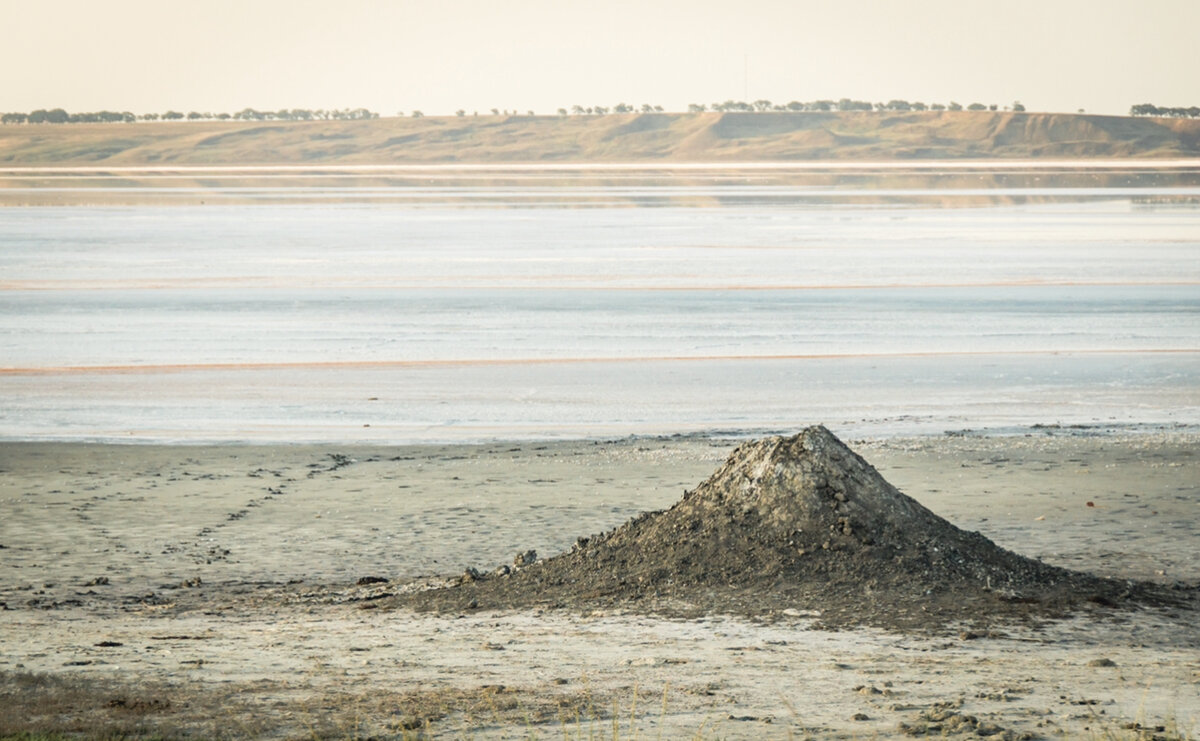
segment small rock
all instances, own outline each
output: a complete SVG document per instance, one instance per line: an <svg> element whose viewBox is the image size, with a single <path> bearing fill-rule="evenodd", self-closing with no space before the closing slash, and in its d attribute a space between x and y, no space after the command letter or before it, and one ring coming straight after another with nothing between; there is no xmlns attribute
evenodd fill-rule
<svg viewBox="0 0 1200 741"><path fill-rule="evenodd" d="M672 665L683 664L687 663L687 659L656 657L645 656L636 658L627 659L623 663L628 666L649 666Z"/></svg>
<svg viewBox="0 0 1200 741"><path fill-rule="evenodd" d="M1088 662L1087 666L1092 667L1116 667L1117 665L1114 661L1106 657L1094 659Z"/></svg>
<svg viewBox="0 0 1200 741"><path fill-rule="evenodd" d="M537 561L537 554L535 550L530 549L522 553L517 554L514 559L514 566L519 568L533 564Z"/></svg>
<svg viewBox="0 0 1200 741"><path fill-rule="evenodd" d="M87 587L109 585L110 581L108 577L104 576L99 576L87 582L83 586Z"/></svg>
<svg viewBox="0 0 1200 741"><path fill-rule="evenodd" d="M356 583L357 585L362 586L374 584L385 584L389 582L387 578L376 576L363 576L358 579Z"/></svg>
<svg viewBox="0 0 1200 741"><path fill-rule="evenodd" d="M863 713L857 713L852 716L852 720L857 721L866 721L871 720L869 716Z"/></svg>

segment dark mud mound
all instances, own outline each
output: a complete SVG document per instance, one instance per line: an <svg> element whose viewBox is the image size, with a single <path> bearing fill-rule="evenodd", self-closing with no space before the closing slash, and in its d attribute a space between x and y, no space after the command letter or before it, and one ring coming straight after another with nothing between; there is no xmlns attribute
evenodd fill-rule
<svg viewBox="0 0 1200 741"><path fill-rule="evenodd" d="M815 611L826 626L870 624L901 629L942 626L954 621L988 624L1016 619L1056 617L1080 607L1104 609L1147 603L1182 602L1185 595L1161 587L1109 580L1050 566L1003 549L980 534L959 529L891 486L877 471L823 427L812 427L791 438L770 438L741 445L710 478L668 510L641 515L611 532L579 540L570 552L539 562L524 554L517 565L486 574L470 571L455 585L405 596L403 602L418 609L459 610L543 607L576 610L614 607L686 616L713 612L767 618Z"/></svg>

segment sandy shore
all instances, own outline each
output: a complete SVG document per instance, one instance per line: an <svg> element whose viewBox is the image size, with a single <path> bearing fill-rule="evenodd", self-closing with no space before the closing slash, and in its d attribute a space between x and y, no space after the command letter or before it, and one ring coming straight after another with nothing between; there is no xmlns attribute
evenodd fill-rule
<svg viewBox="0 0 1200 741"><path fill-rule="evenodd" d="M1046 625L1009 626L990 634L897 635L874 630L830 632L810 629L813 614L764 625L717 615L702 620L676 621L632 614L516 613L436 616L374 609L379 599L424 578L494 567L531 548L546 556L568 548L576 537L614 527L640 511L666 508L723 462L735 441L680 437L615 441L407 447L253 446L208 447L17 443L0 444L0 619L1 733L24 728L194 731L247 736L461 735L483 738L602 734L723 737L887 737L919 732L1006 730L1011 737L1138 733L1122 726L1200 728L1200 628L1177 616L1146 610L1101 621L1080 618ZM847 441L895 485L953 523L1049 563L1113 577L1196 583L1200 558L1200 437L1184 432L1090 435L1054 427L1006 437L949 436Z"/></svg>

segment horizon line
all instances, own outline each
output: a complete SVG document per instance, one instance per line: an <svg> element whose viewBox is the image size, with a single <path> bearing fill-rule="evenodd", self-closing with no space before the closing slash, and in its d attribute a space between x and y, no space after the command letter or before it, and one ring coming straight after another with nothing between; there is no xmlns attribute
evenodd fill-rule
<svg viewBox="0 0 1200 741"><path fill-rule="evenodd" d="M1200 280L1164 280L1084 281L1025 279L971 282L913 282L834 284L722 284L662 285L637 284L619 285L575 283L539 284L506 283L490 285L476 281L464 281L460 283L429 283L427 277L420 282L341 281L331 282L321 279L281 281L264 276L239 279L222 277L204 278L152 278L135 281L108 280L0 281L0 292L106 291L135 290L155 291L200 289L221 290L251 287L269 290L287 290L297 288L339 290L350 288L370 290L459 290L465 288L502 291L569 291L582 290L602 292L706 292L719 291L742 292L801 292L986 288L1064 287L1103 288L1191 287L1200 286ZM722 250L789 249L791 248L740 246L668 246L660 249L711 249ZM539 276L530 280L544 280Z"/></svg>
<svg viewBox="0 0 1200 741"><path fill-rule="evenodd" d="M1200 168L1200 158L1167 158L1040 159L1034 158L1006 159L981 158L975 159L888 160L854 161L837 160L684 162L660 160L614 162L580 162L441 163L365 164L168 165L0 166L0 174L141 172L152 173L324 172L489 171L520 170L526 171L625 170L865 170L869 169L906 170L951 169L957 170L1033 168L1079 170L1142 168L1147 169Z"/></svg>
<svg viewBox="0 0 1200 741"><path fill-rule="evenodd" d="M822 353L755 355L683 355L622 357L618 356L534 358L387 360L270 362L63 366L0 367L0 376L103 375L122 375L166 373L295 370L372 369L392 369L443 367L468 367L637 363L671 363L694 362L870 359L890 359L956 357L1140 355L1175 355L1200 354L1199 348L1162 348L1128 349L1111 348L1048 350L964 350L867 353Z"/></svg>

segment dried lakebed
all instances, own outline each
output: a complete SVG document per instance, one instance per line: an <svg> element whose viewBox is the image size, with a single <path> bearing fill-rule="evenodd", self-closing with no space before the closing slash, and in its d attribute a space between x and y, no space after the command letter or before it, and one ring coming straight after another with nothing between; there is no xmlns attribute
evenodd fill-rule
<svg viewBox="0 0 1200 741"><path fill-rule="evenodd" d="M671 438L578 443L411 447L0 445L0 493L7 516L0 525L0 653L5 731L13 728L276 737L401 736L427 727L433 736L489 738L611 733L615 717L623 735L747 738L906 736L911 733L991 733L1042 737L1166 733L1173 723L1193 735L1200 712L1200 637L1182 608L1114 609L1088 601L1072 618L973 625L949 622L936 634L865 627L829 631L816 626L832 616L782 612L771 621L720 612L687 619L645 613L636 603L592 601L578 609L463 609L439 613L381 609L403 588L439 582L471 565L484 573L526 551L569 553L579 534L608 532L646 510L667 509L722 464L736 444L727 440ZM1186 431L1158 430L1136 435L1044 428L1011 437L948 436L851 442L888 480L963 531L978 531L1002 548L1064 568L1118 580L1193 583L1199 558L1196 438ZM871 529L851 516L851 534Z"/></svg>

